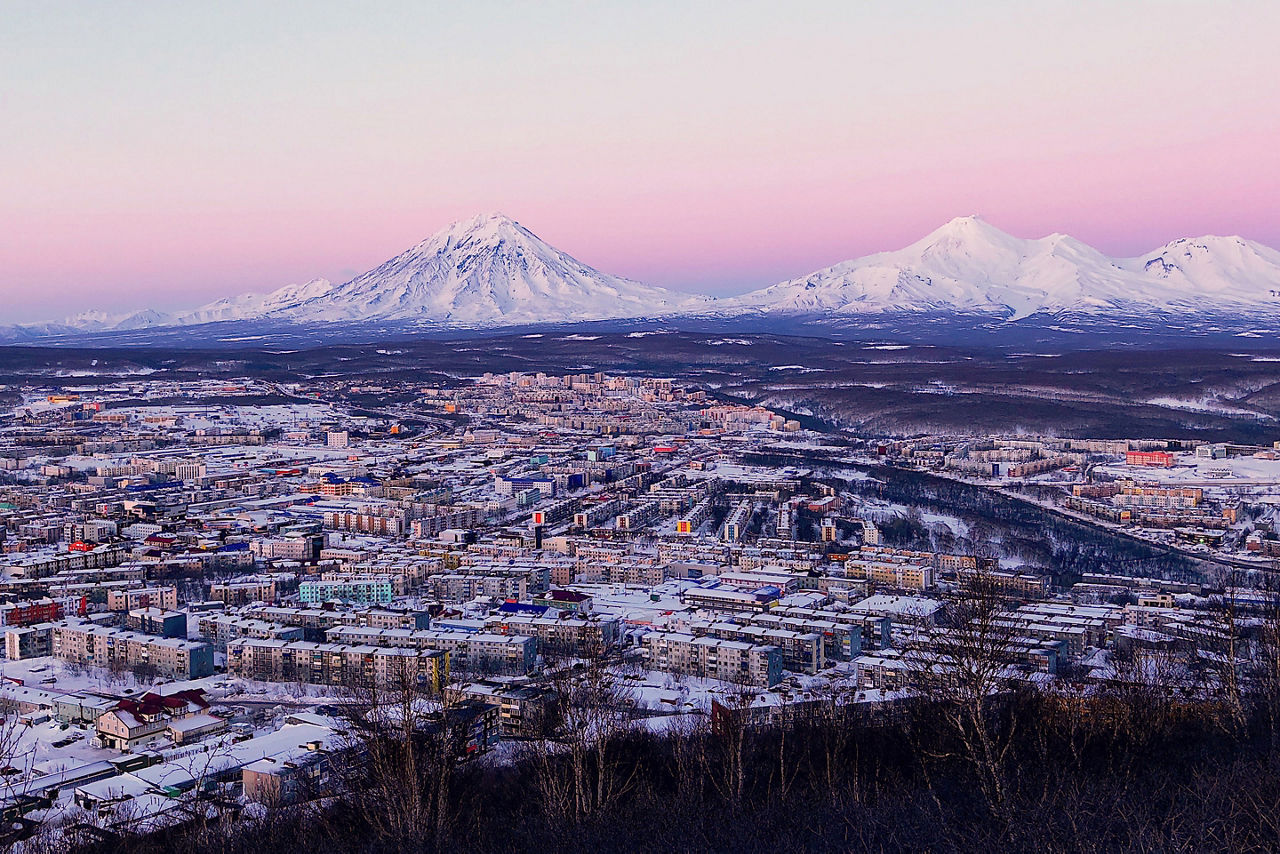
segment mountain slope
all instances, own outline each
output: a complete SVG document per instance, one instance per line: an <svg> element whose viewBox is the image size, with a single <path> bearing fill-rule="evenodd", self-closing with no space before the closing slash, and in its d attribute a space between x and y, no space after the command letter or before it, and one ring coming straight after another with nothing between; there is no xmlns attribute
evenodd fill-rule
<svg viewBox="0 0 1280 854"><path fill-rule="evenodd" d="M145 309L135 312L115 314L99 311L86 311L62 321L63 331L70 330L92 331L131 330L174 325L176 318L168 314L150 309Z"/></svg>
<svg viewBox="0 0 1280 854"><path fill-rule="evenodd" d="M503 215L490 214L459 221L376 268L324 294L277 313L278 317L310 322L367 320L427 322L471 326L489 326L665 315L709 305L710 298L681 294L600 272L543 242L527 229Z"/></svg>
<svg viewBox="0 0 1280 854"><path fill-rule="evenodd" d="M1176 240L1159 249L1127 262L1131 268L1142 273L1146 278L1156 280L1182 300L1214 299L1246 307L1259 303L1280 305L1280 251L1240 237L1203 236Z"/></svg>
<svg viewBox="0 0 1280 854"><path fill-rule="evenodd" d="M266 294L248 293L215 301L192 311L178 314L174 320L181 325L191 325L211 322L254 319L277 312L288 311L307 301L319 298L332 291L335 286L327 279L317 278L302 284L291 284Z"/></svg>
<svg viewBox="0 0 1280 854"><path fill-rule="evenodd" d="M1237 237L1183 238L1135 258L1112 258L1069 236L1057 234L1038 239L1018 239L976 217L959 217L905 248L854 259L744 295L721 300L674 292L601 272L552 247L510 218L494 213L457 222L379 266L339 286L321 278L264 294L247 294L218 300L193 310L167 314L151 310L122 314L87 312L62 322L0 327L0 340L16 341L230 322L277 326L378 322L393 326L440 328L500 327L595 320L686 317L715 322L728 316L747 321L756 314L838 320L913 313L925 322L951 317L984 324L1032 318L1085 331L1105 317L1116 323L1168 324L1177 318L1221 320L1253 330L1252 320L1280 321L1280 251Z"/></svg>
<svg viewBox="0 0 1280 854"><path fill-rule="evenodd" d="M880 253L848 261L723 302L726 309L772 312L850 315L895 312L952 312L984 314L1015 320L1033 315L1061 312L1148 314L1154 311L1220 308L1280 311L1280 253L1240 238L1205 238L1177 241L1137 259L1113 259L1069 236L1058 234L1031 240L1016 238L973 216L956 219L902 250Z"/></svg>

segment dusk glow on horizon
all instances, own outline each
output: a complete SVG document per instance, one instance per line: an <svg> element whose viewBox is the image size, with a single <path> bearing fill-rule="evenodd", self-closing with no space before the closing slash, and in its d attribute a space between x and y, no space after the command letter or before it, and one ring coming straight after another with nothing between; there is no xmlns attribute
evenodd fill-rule
<svg viewBox="0 0 1280 854"><path fill-rule="evenodd" d="M1270 0L987 2L733 3L249 3L197 4L44 2L9 7L0 39L4 133L0 140L0 290L6 297L2 322L48 320L87 310L168 309L323 276L339 282L376 265L459 218L499 210L588 265L652 284L717 295L743 292L856 256L909 244L954 217L973 213L1020 237L1066 232L1112 255L1135 255L1182 236L1233 234L1280 247L1280 4Z"/></svg>

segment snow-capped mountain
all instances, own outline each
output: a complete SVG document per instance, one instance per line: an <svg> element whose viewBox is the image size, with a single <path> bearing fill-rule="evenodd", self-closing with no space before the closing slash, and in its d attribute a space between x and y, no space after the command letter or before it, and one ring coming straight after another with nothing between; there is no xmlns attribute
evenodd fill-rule
<svg viewBox="0 0 1280 854"><path fill-rule="evenodd" d="M139 311L115 314L101 311L86 311L66 319L62 325L70 329L88 331L129 330L174 325L175 318L167 313L149 309Z"/></svg>
<svg viewBox="0 0 1280 854"><path fill-rule="evenodd" d="M522 225L499 213L458 221L385 263L339 286L320 278L267 293L248 293L221 299L195 309L167 314L151 311L122 314L88 311L57 324L24 327L34 335L136 330L158 326L185 326L228 321L311 323L372 321L459 327L494 327L559 322L665 316L702 309L716 302L712 298L679 293L604 273L545 243Z"/></svg>
<svg viewBox="0 0 1280 854"><path fill-rule="evenodd" d="M852 315L893 312L945 312L993 315L1013 320L1044 313L1105 311L1139 315L1168 310L1239 312L1254 310L1280 314L1280 252L1238 237L1209 237L1179 240L1136 259L1113 259L1069 236L1057 234L1038 239L1020 239L972 216L955 219L909 247L848 261L723 302L723 308L794 314Z"/></svg>
<svg viewBox="0 0 1280 854"><path fill-rule="evenodd" d="M316 278L305 283L288 285L266 294L248 293L215 301L192 311L179 314L174 318L179 324L184 325L223 321L255 319L278 312L284 312L294 308L305 302L322 297L334 289L335 285L325 278Z"/></svg>
<svg viewBox="0 0 1280 854"><path fill-rule="evenodd" d="M1171 316L1222 317L1237 325L1261 317L1280 322L1280 251L1237 237L1182 238L1136 258L1112 258L1062 233L1038 239L1016 238L974 216L957 218L909 246L848 261L738 297L717 300L646 285L596 270L544 242L518 223L497 213L456 222L389 261L341 285L318 279L263 294L252 293L218 300L193 310L169 313L146 310L123 314L87 312L62 322L0 327L0 341L235 322L288 326L375 322L417 328L498 327L612 319L698 317L702 322L729 317L749 322L753 315L846 319L898 313L976 318L982 323L1039 318L1070 325L1074 316L1163 323Z"/></svg>
<svg viewBox="0 0 1280 854"><path fill-rule="evenodd" d="M1130 262L1134 269L1140 269L1146 277L1162 281L1170 291L1190 298L1219 300L1248 306L1259 301L1280 303L1280 251L1239 237L1205 236L1179 239Z"/></svg>
<svg viewBox="0 0 1280 854"><path fill-rule="evenodd" d="M149 309L126 313L113 313L91 310L66 318L63 322L26 327L33 330L40 328L45 335L85 332L123 331L193 325L220 321L253 320L274 312L285 310L326 293L334 287L327 279L318 278L302 284L288 285L266 294L248 293L215 301L193 310L167 313Z"/></svg>
<svg viewBox="0 0 1280 854"><path fill-rule="evenodd" d="M710 298L682 294L600 272L545 243L518 223L497 213L456 222L400 255L338 287L275 314L295 321L404 321L471 326L491 326L667 315L708 305Z"/></svg>

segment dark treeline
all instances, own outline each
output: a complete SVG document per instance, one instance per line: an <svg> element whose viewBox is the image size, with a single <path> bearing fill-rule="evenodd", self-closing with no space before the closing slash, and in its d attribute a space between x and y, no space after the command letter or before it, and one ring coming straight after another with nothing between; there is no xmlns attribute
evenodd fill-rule
<svg viewBox="0 0 1280 854"><path fill-rule="evenodd" d="M659 735L621 730L578 760L573 750L531 752L506 765L476 759L463 765L440 764L430 743L418 743L411 758L391 766L369 764L347 793L308 807L280 807L257 819L194 824L159 835L119 839L84 849L125 854L346 852L695 851L1260 851L1280 849L1280 768L1274 715L1260 708L1232 724L1210 703L1183 703L1149 687L1086 693L1017 691L987 708L984 728L994 751L976 746L955 720L950 702L911 702L873 713L830 701L786 720L754 725L733 714Z"/></svg>

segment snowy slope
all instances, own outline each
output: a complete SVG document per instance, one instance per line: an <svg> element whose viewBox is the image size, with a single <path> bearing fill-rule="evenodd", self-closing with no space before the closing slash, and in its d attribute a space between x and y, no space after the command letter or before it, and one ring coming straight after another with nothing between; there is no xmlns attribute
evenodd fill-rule
<svg viewBox="0 0 1280 854"><path fill-rule="evenodd" d="M264 294L245 294L215 301L194 310L169 314L148 310L125 314L88 312L60 322L0 328L0 340L22 340L80 332L94 333L233 321L293 323L385 322L408 325L491 327L623 318L771 314L848 318L897 312L968 315L1016 321L1027 317L1052 317L1055 323L1101 315L1162 321L1169 315L1214 315L1248 322L1257 317L1280 318L1280 251L1237 237L1184 238L1135 258L1112 258L1069 236L1057 234L1038 239L1018 239L974 216L958 218L909 246L848 261L741 296L720 300L670 291L601 272L548 245L518 223L498 213L458 221L382 265L338 286L321 278Z"/></svg>
<svg viewBox="0 0 1280 854"><path fill-rule="evenodd" d="M183 325L222 321L256 319L275 312L288 311L307 301L321 297L333 290L334 286L328 279L316 278L305 283L288 285L267 294L248 293L215 301L192 311L179 314L175 318L176 322Z"/></svg>
<svg viewBox="0 0 1280 854"><path fill-rule="evenodd" d="M332 289L333 285L325 279L316 279L300 285L289 285L267 294L248 293L215 301L194 310L165 313L149 309L128 313L113 313L91 310L67 318L60 323L26 327L31 330L44 329L46 334L66 334L72 332L107 332L183 326L222 321L257 319L270 313L294 307L305 301L322 295Z"/></svg>
<svg viewBox="0 0 1280 854"><path fill-rule="evenodd" d="M272 315L297 321L322 322L363 320L417 321L470 326L488 326L666 315L707 305L711 299L673 292L600 272L543 242L523 226L498 213L457 222L394 258L329 292Z"/></svg>
<svg viewBox="0 0 1280 854"><path fill-rule="evenodd" d="M665 316L704 309L716 302L712 298L674 292L598 271L545 243L520 224L498 213L458 221L389 261L339 286L321 278L264 294L248 293L211 302L197 309L165 315L149 311L125 316L89 311L60 323L31 327L32 335L119 331L161 326L184 326L224 321L273 321L295 323L380 321L470 327Z"/></svg>
<svg viewBox="0 0 1280 854"><path fill-rule="evenodd" d="M1280 306L1280 251L1239 237L1203 236L1176 240L1159 249L1123 263L1147 278L1162 283L1170 299L1189 300L1207 299L1247 308L1260 304Z"/></svg>
<svg viewBox="0 0 1280 854"><path fill-rule="evenodd" d="M1166 310L1263 310L1280 314L1280 253L1240 238L1203 238L1179 241L1136 259L1113 259L1069 236L1057 234L1038 239L1018 239L973 216L955 219L909 247L849 261L721 303L725 309L788 313L849 315L890 312L956 312L990 314L1014 320L1040 313L1104 311L1138 315Z"/></svg>
<svg viewBox="0 0 1280 854"><path fill-rule="evenodd" d="M65 319L61 324L63 331L73 330L86 331L133 330L174 325L176 319L168 314L150 309L144 309L139 311L124 313L111 313L100 311L86 311Z"/></svg>

